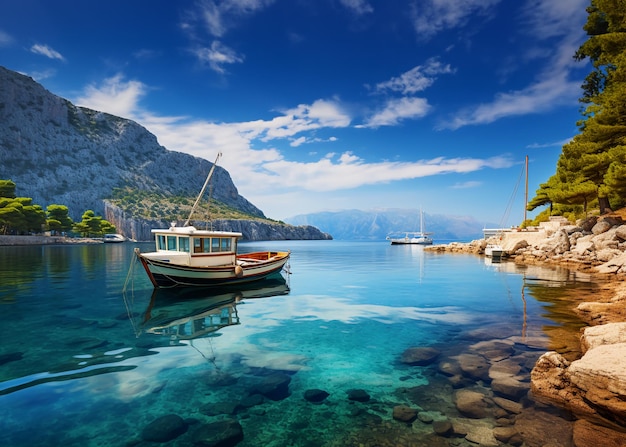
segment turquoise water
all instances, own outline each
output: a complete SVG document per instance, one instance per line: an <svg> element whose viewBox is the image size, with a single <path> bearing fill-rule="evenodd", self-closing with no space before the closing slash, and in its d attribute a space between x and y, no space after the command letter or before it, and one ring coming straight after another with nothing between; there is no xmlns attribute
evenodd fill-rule
<svg viewBox="0 0 626 447"><path fill-rule="evenodd" d="M433 432L433 420L470 420L455 407L455 394L461 389L479 390L489 399L495 396L488 378L462 371L451 375L444 366L467 353L483 355L476 343L500 341L507 345L508 359L518 363L517 381L527 384L534 359L556 344L571 350L553 335L555 327L575 335L582 323L559 306L559 290L586 289L593 287L565 270L518 267L511 263L487 264L480 256L427 253L419 246L391 246L384 242L291 241L241 244L241 250L291 249L292 256L285 280L276 279L253 289L181 294L154 291L133 256L135 246L148 251L152 244L113 244L35 247L0 247L0 436L5 446L70 446L193 445L201 439L219 439L206 428L217 421L227 421L237 434L223 445L257 446L464 445L458 435L439 435ZM401 361L404 351L414 347L435 347L440 354L433 362L418 366ZM151 442L150 422L167 415L174 426L160 443ZM471 418L470 423L495 426L508 416L493 407L485 418ZM393 409L400 404L415 410L420 417L407 423L392 418ZM328 394L321 402L308 402L304 392L316 389ZM504 396L531 409L535 405L524 396ZM366 401L351 394L354 389L369 397ZM193 339L196 329L204 334Z"/></svg>

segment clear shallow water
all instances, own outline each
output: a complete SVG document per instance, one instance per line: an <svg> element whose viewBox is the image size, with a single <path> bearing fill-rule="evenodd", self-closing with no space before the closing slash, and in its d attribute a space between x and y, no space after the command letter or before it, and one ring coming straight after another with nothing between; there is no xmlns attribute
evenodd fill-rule
<svg viewBox="0 0 626 447"><path fill-rule="evenodd" d="M488 265L480 256L426 253L421 246L391 246L384 242L291 241L241 244L241 249L292 249L289 275L286 282L274 281L261 290L234 290L218 295L204 291L185 296L160 291L156 296L139 265L133 262L133 247L149 250L151 244L116 244L38 247L0 247L0 432L6 446L101 446L156 445L145 440L145 428L158 417L174 414L183 419L187 431L164 445L194 445L194 433L204 425L223 420L238 421L244 436L240 446L375 445L463 445L459 439L435 435L427 416L408 424L392 419L393 407L404 404L436 420L463 418L454 405L455 393L461 388L476 389L493 398L488 380L470 376L445 374L441 364L467 353L480 354L479 342L504 341L510 347L508 355L518 363L520 381L525 382L535 359L547 349L571 350L567 338L575 339L581 324L563 303L563 293L594 288L566 271L518 267L509 263ZM434 347L441 353L435 362L420 367L401 362L402 354L411 347ZM329 396L319 404L307 401L303 394L310 389L324 390ZM225 326L198 338L186 339L189 334L213 324ZM366 403L350 399L349 390L361 389L371 398ZM479 422L496 426L497 411L493 411ZM530 408L534 405L523 397L505 396ZM132 280L125 294L121 291L130 272ZM208 315L194 324L188 317ZM266 389L280 381L275 391Z"/></svg>

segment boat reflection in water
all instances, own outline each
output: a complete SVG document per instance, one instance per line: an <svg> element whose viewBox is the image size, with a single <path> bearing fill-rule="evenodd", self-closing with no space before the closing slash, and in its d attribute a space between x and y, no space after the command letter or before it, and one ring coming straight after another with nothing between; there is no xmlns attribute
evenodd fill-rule
<svg viewBox="0 0 626 447"><path fill-rule="evenodd" d="M175 289L154 289L149 303L138 324L133 323L137 337L142 333L147 333L170 337L170 343L210 336L224 327L240 324L237 312L236 305L244 300L282 295L287 295L290 290L286 280L279 274L258 282L225 288L213 289L208 288L202 289L193 288Z"/></svg>

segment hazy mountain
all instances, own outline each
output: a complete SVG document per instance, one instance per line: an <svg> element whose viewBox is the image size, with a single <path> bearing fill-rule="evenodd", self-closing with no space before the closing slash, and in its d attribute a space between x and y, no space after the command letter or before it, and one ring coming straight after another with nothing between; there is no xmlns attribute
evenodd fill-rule
<svg viewBox="0 0 626 447"><path fill-rule="evenodd" d="M415 209L378 209L376 210L347 210L299 215L286 219L286 222L296 225L312 225L325 232L332 234L334 239L347 240L384 240L389 233L397 232L420 231L420 211ZM463 216L433 215L424 213L424 231L431 232L435 243L452 241L456 240L465 241L482 238L482 229L486 226L495 226L495 224L488 224L476 221L473 217Z"/></svg>

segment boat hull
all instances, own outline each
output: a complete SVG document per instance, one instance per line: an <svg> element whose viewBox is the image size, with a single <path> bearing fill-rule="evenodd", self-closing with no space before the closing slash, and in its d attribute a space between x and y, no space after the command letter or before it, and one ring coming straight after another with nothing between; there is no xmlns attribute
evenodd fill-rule
<svg viewBox="0 0 626 447"><path fill-rule="evenodd" d="M267 259L255 263L239 262L235 265L203 267L197 267L173 264L166 261L151 259L139 253L137 254L153 285L158 288L183 287L212 287L247 283L262 280L282 270L289 258L289 252L258 252L240 255L247 258L252 256Z"/></svg>

